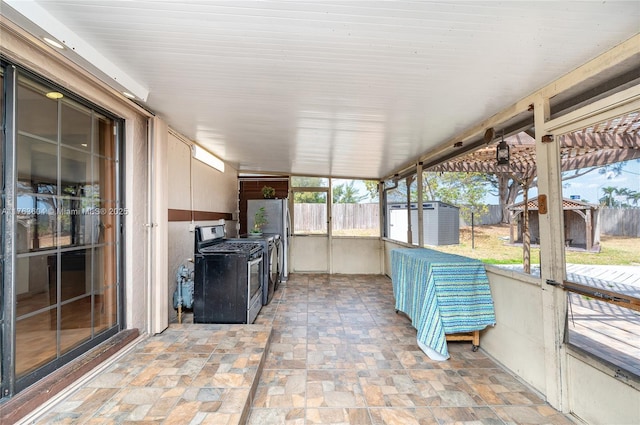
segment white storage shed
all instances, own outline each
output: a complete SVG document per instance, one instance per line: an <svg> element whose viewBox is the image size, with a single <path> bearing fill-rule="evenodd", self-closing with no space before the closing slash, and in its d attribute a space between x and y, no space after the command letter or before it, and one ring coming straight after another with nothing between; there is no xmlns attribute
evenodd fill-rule
<svg viewBox="0 0 640 425"><path fill-rule="evenodd" d="M459 229L460 223L458 207L439 201L426 201L422 203L423 211L423 221L424 243L427 245L450 245L459 243ZM387 235L392 239L407 242L408 216L407 207L407 203L388 203L387 223L388 227ZM412 238L412 242L417 245L418 241L417 225L418 221L418 203L411 203L410 206Z"/></svg>

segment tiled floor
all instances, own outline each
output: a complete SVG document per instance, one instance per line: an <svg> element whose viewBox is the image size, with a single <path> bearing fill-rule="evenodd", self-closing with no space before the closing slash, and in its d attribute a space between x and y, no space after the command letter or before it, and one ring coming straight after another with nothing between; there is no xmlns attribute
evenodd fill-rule
<svg viewBox="0 0 640 425"><path fill-rule="evenodd" d="M255 392L259 372L266 357L271 329L270 325L259 325L173 324L161 334L149 338L141 342L46 412L34 419L28 418L24 423L51 424L173 424L234 425L246 422L250 406L250 394Z"/></svg>
<svg viewBox="0 0 640 425"><path fill-rule="evenodd" d="M451 358L445 362L432 361L417 347L415 330L406 316L395 313L392 286L389 279L382 276L294 275L269 306L264 307L256 323L273 324L272 339L249 419L250 424L552 424L572 424L571 420L550 407L537 395L485 356L481 350L473 353L470 342L449 343Z"/></svg>
<svg viewBox="0 0 640 425"><path fill-rule="evenodd" d="M36 423L103 424L235 424L247 419L253 425L286 424L574 424L569 418L557 412L525 386L486 357L481 351L472 352L470 343L448 343L452 358L445 362L430 361L416 345L416 332L405 315L395 314L391 281L383 276L298 275L281 286L270 305L264 307L254 325L173 325L161 335L147 339L45 413ZM252 387L256 393L251 405Z"/></svg>

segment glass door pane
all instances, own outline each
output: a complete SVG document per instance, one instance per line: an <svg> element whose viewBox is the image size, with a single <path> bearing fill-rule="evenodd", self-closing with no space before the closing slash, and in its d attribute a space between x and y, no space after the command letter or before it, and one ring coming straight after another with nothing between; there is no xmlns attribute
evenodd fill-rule
<svg viewBox="0 0 640 425"><path fill-rule="evenodd" d="M332 236L371 236L376 237L380 236L379 225L379 205L376 181L341 179L332 179Z"/></svg>
<svg viewBox="0 0 640 425"><path fill-rule="evenodd" d="M115 121L65 96L52 99L46 96L52 89L25 76L19 76L17 93L16 146L17 166L16 223L16 269L14 281L16 297L16 379L21 380L35 371L80 346L90 348L92 339L117 325L118 312L117 285L117 229L118 219L116 137L113 130Z"/></svg>
<svg viewBox="0 0 640 425"><path fill-rule="evenodd" d="M293 202L292 221L292 236L290 240L290 253L311 253L313 254L292 255L290 270L297 272L329 272L329 250L330 244L328 223L329 217L329 179L310 177L294 177L291 183L297 185L292 187Z"/></svg>
<svg viewBox="0 0 640 425"><path fill-rule="evenodd" d="M606 361L625 371L640 375L638 356L640 352L640 312L633 310L633 305L640 297L640 251L638 247L640 240L640 161L632 146L636 142L640 118L640 111L634 111L621 116L613 117L560 137L560 154L563 167L562 182L563 234L559 235L564 243L566 281L582 285L580 293L568 292L568 304L567 337L570 344Z"/></svg>
<svg viewBox="0 0 640 425"><path fill-rule="evenodd" d="M293 225L294 234L303 234L326 235L328 230L327 223L327 192L294 191L294 227Z"/></svg>

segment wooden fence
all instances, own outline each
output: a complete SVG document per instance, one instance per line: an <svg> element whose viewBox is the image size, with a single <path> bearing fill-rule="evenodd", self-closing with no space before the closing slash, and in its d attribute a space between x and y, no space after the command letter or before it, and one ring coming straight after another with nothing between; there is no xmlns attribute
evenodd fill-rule
<svg viewBox="0 0 640 425"><path fill-rule="evenodd" d="M599 217L600 233L608 235L617 236L640 237L640 208L615 208L601 207L599 210Z"/></svg>
<svg viewBox="0 0 640 425"><path fill-rule="evenodd" d="M492 225L499 224L501 221L502 214L500 205L487 205L488 211L482 214L474 214L474 225ZM460 218L460 227L472 226L469 220L468 224L461 215Z"/></svg>
<svg viewBox="0 0 640 425"><path fill-rule="evenodd" d="M332 207L332 220L333 230L372 229L377 229L379 225L379 208L377 203L364 203L360 204L334 204ZM326 204L298 203L294 207L294 228L296 232L313 233L326 230L327 216Z"/></svg>
<svg viewBox="0 0 640 425"><path fill-rule="evenodd" d="M379 208L377 203L366 203L362 204L333 204L333 230L370 229L377 229L379 221ZM599 212L600 234L616 236L640 237L640 208L616 208L600 207ZM295 204L294 213L294 229L298 232L307 232L312 233L320 231L326 231L327 213L326 204ZM474 215L474 225L490 225L500 223L501 212L499 205L489 205L488 213ZM465 223L461 216L460 227L470 226L471 223Z"/></svg>

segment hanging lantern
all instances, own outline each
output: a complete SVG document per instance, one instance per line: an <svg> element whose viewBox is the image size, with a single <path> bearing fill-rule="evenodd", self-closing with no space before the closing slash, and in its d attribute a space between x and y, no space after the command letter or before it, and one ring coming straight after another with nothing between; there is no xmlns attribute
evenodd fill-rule
<svg viewBox="0 0 640 425"><path fill-rule="evenodd" d="M504 139L504 135L502 135L502 140L497 146L496 155L497 165L509 165L509 146Z"/></svg>

